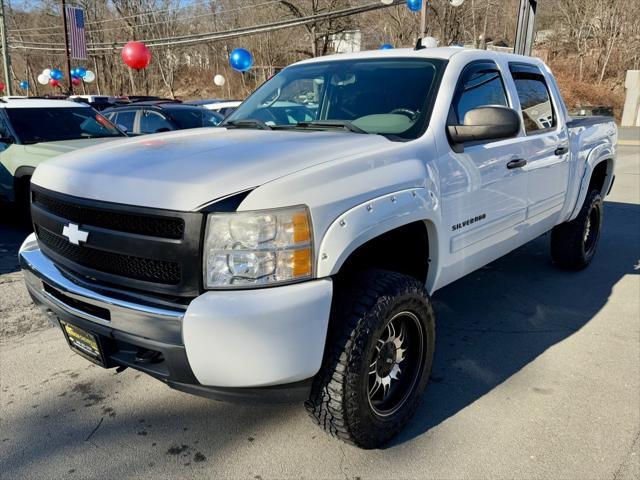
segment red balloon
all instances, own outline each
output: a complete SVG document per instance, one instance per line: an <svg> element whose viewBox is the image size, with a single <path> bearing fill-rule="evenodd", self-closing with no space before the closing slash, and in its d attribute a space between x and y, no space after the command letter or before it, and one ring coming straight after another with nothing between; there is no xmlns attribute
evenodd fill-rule
<svg viewBox="0 0 640 480"><path fill-rule="evenodd" d="M75 86L80 85L81 81L79 78L75 77L73 77L72 80L72 84Z"/></svg>
<svg viewBox="0 0 640 480"><path fill-rule="evenodd" d="M59 86L59 81L55 79L50 79L49 82L50 86L55 87Z"/></svg>
<svg viewBox="0 0 640 480"><path fill-rule="evenodd" d="M2 90L3 92L5 88L5 84L2 82L0 82L0 93Z"/></svg>
<svg viewBox="0 0 640 480"><path fill-rule="evenodd" d="M146 68L151 60L152 56L151 53L144 43L132 41L130 41L122 48L121 54L123 61L131 68L138 70Z"/></svg>

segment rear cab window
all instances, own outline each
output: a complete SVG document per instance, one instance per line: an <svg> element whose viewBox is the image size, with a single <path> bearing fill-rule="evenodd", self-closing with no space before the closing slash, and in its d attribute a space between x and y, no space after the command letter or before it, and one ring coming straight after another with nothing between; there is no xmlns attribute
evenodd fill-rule
<svg viewBox="0 0 640 480"><path fill-rule="evenodd" d="M521 107L522 116L526 134L529 135L540 133L554 129L557 124L557 117L545 77L537 66L523 63L510 63L509 68L514 81Z"/></svg>

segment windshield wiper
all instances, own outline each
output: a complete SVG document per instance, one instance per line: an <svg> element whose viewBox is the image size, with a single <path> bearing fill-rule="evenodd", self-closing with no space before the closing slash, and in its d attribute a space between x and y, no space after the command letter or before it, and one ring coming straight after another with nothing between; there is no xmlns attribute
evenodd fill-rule
<svg viewBox="0 0 640 480"><path fill-rule="evenodd" d="M295 127L308 128L341 128L347 130L351 132L360 134L364 134L369 133L364 130L356 126L348 120L314 120L316 121L299 122L293 126Z"/></svg>
<svg viewBox="0 0 640 480"><path fill-rule="evenodd" d="M271 126L260 120L254 119L240 119L238 120L232 120L225 122L220 125L222 127L229 126L237 128L255 128L265 130L272 130Z"/></svg>

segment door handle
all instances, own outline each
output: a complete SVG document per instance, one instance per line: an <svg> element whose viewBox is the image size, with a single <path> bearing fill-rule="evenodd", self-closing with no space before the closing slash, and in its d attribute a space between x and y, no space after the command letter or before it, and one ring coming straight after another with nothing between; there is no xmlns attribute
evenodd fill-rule
<svg viewBox="0 0 640 480"><path fill-rule="evenodd" d="M507 168L510 169L520 168L526 165L527 161L523 159L514 159L507 163Z"/></svg>
<svg viewBox="0 0 640 480"><path fill-rule="evenodd" d="M554 152L555 155L557 156L561 156L565 154L569 151L568 147L558 147Z"/></svg>

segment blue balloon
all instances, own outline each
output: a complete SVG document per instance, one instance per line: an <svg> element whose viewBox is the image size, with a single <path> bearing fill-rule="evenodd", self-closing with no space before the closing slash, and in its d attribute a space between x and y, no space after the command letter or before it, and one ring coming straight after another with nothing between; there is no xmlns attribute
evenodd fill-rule
<svg viewBox="0 0 640 480"><path fill-rule="evenodd" d="M21 89L26 90L29 88L29 83L26 81L21 81L19 85Z"/></svg>
<svg viewBox="0 0 640 480"><path fill-rule="evenodd" d="M232 51L229 57L230 66L236 71L243 72L249 70L253 64L254 60L252 54L248 50L241 48L237 48Z"/></svg>
<svg viewBox="0 0 640 480"><path fill-rule="evenodd" d="M50 79L51 78L55 80L59 80L63 78L63 74L61 70L57 69L51 69L50 75Z"/></svg>
<svg viewBox="0 0 640 480"><path fill-rule="evenodd" d="M416 12L421 10L422 6L422 0L406 0L407 7L412 11Z"/></svg>
<svg viewBox="0 0 640 480"><path fill-rule="evenodd" d="M77 77L77 68L72 68L70 71L71 76L73 77Z"/></svg>
<svg viewBox="0 0 640 480"><path fill-rule="evenodd" d="M76 76L79 78L84 78L84 77L86 74L87 70L83 67L78 67L74 70L76 70Z"/></svg>
<svg viewBox="0 0 640 480"><path fill-rule="evenodd" d="M387 43L380 45L379 49L384 50L388 49L392 49L394 48L393 45Z"/></svg>

